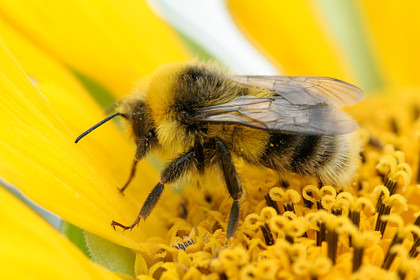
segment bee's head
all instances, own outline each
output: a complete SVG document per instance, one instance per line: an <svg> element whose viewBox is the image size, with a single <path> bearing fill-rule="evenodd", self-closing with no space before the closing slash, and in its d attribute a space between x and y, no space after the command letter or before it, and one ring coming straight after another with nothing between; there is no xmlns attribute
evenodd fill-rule
<svg viewBox="0 0 420 280"><path fill-rule="evenodd" d="M123 108L127 111L123 114L128 117L126 119L130 122L133 134L137 147L136 158L140 159L145 156L146 153L157 144L156 132L148 110L144 101L139 100L126 102L126 104Z"/></svg>
<svg viewBox="0 0 420 280"><path fill-rule="evenodd" d="M136 158L141 159L151 148L157 144L157 139L155 134L155 130L150 119L149 114L147 110L144 102L139 100L123 100L117 105L119 111L107 117L84 132L74 141L77 143L84 137L95 129L117 116L120 116L127 120L130 123L137 147Z"/></svg>

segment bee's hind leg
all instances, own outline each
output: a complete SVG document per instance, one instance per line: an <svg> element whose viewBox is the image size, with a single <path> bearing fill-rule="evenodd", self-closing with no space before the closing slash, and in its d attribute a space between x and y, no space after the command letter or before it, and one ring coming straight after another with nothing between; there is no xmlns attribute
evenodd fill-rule
<svg viewBox="0 0 420 280"><path fill-rule="evenodd" d="M129 226L125 226L113 220L111 224L114 228L117 226L123 228L124 230L131 229L138 224L142 219L146 219L149 215L157 203L164 189L164 184L171 183L177 180L194 166L197 165L197 158L201 157L200 153L200 149L193 148L189 151L183 154L179 157L173 161L162 171L161 176L160 182L155 186L146 199L135 221Z"/></svg>
<svg viewBox="0 0 420 280"><path fill-rule="evenodd" d="M233 202L229 218L228 226L227 231L227 238L233 237L237 228L239 222L240 214L240 205L239 200L242 194L242 190L236 170L229 151L225 144L220 140L216 140L216 147L220 165L222 169L228 190L230 194L234 201Z"/></svg>

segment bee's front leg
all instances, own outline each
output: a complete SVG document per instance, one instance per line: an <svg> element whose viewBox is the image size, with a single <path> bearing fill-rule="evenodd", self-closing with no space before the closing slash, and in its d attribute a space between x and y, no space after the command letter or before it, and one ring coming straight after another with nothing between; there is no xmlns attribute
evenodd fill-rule
<svg viewBox="0 0 420 280"><path fill-rule="evenodd" d="M160 182L155 186L146 199L135 221L129 226L125 226L113 220L111 224L115 230L115 226L122 227L124 230L131 229L138 224L142 219L146 219L149 215L157 203L163 191L165 184L174 182L187 172L193 167L197 165L197 158L200 158L199 154L196 148L194 148L189 151L183 154L179 157L173 161L162 171L161 176Z"/></svg>
<svg viewBox="0 0 420 280"><path fill-rule="evenodd" d="M227 238L233 237L239 222L240 214L240 205L239 200L242 194L242 188L240 184L236 170L229 151L225 144L220 140L216 140L216 145L217 153L220 165L222 169L228 190L230 194L234 201L233 202L229 218L228 226L227 231Z"/></svg>
<svg viewBox="0 0 420 280"><path fill-rule="evenodd" d="M130 174L128 179L124 186L118 189L122 195L123 194L125 190L135 177L137 165L139 161L140 160L145 156L147 152L150 148L152 143L156 141L156 137L154 132L150 130L147 134L145 139L141 141L136 139L136 143L137 147L135 156L132 165Z"/></svg>
<svg viewBox="0 0 420 280"><path fill-rule="evenodd" d="M124 194L125 189L126 189L133 179L134 179L136 171L138 160L136 157L133 161L131 169L130 175L127 181L123 187L117 189L119 190L121 194Z"/></svg>

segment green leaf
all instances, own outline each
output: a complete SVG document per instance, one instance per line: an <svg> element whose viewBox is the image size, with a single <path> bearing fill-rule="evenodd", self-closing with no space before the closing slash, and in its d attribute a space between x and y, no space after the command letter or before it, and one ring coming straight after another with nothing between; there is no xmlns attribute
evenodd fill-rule
<svg viewBox="0 0 420 280"><path fill-rule="evenodd" d="M198 44L190 38L178 31L178 34L182 40L185 45L189 50L198 60L203 61L215 60L214 57L213 57Z"/></svg>
<svg viewBox="0 0 420 280"><path fill-rule="evenodd" d="M60 227L60 231L73 243L87 256L90 258L89 252L85 239L83 230L63 220L62 219Z"/></svg>
<svg viewBox="0 0 420 280"><path fill-rule="evenodd" d="M91 94L100 105L103 108L108 108L111 106L115 103L115 99L109 91L103 87L98 83L89 77L84 75L81 73L73 69L73 73Z"/></svg>
<svg viewBox="0 0 420 280"><path fill-rule="evenodd" d="M368 36L363 21L362 12L358 10L356 2L351 0L344 0L340 1L332 0L323 0L318 2L321 7L322 16L327 23L327 27L332 34L334 38L338 43L346 54L346 58L361 86L366 91L371 91L380 90L384 85L384 81L383 74L380 70L371 46L370 47Z"/></svg>
<svg viewBox="0 0 420 280"><path fill-rule="evenodd" d="M111 242L101 238L95 235L85 231L84 233L86 242L90 253L91 258L94 262L99 264L105 267L111 271L118 273L122 273L130 276L135 277L134 273L135 255L130 249L123 247Z"/></svg>

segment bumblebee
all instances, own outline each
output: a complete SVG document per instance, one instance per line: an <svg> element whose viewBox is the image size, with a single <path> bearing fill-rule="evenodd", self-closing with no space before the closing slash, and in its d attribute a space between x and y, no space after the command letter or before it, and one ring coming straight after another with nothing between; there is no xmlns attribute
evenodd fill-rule
<svg viewBox="0 0 420 280"><path fill-rule="evenodd" d="M160 180L148 196L134 222L127 226L112 220L112 226L130 230L142 220L147 218L158 201L166 185L175 183L184 177L195 176L204 176L209 169L216 169L222 174L228 191L233 200L227 231L228 239L234 235L239 219L240 202L243 192L233 159L238 156L251 166L270 168L282 174L293 172L303 176L316 177L324 184L335 185L345 185L350 183L357 167L358 145L353 132L357 129L358 125L337 107L354 105L364 98L364 94L358 87L339 80L323 77L249 76L234 76L216 64L195 62L168 64L158 69L145 81L138 86L133 94L118 102L116 108L117 113L109 116L85 132L76 139L76 143L94 129L118 115L127 120L131 127L137 149L128 181L119 191L124 191L135 176L137 162L150 152L158 151L172 158L160 174Z"/></svg>

